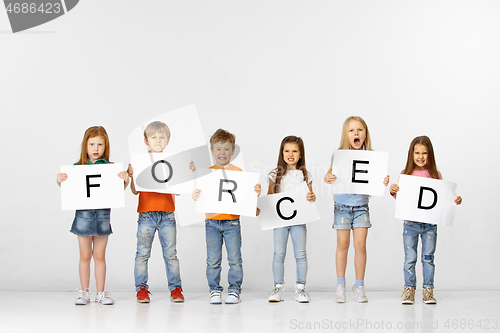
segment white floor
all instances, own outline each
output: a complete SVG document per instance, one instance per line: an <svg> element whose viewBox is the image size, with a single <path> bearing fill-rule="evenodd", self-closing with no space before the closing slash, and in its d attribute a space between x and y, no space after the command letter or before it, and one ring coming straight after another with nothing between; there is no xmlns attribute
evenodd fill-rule
<svg viewBox="0 0 500 333"><path fill-rule="evenodd" d="M115 306L104 306L93 302L85 306L74 306L75 293L57 292L0 291L0 332L179 332L257 332L292 331L337 331L354 332L358 331L399 332L500 332L500 307L492 300L500 297L500 291L437 291L435 295L439 303L435 305L426 305L421 302L421 290L417 290L418 300L414 305L401 305L398 291L366 291L370 301L365 304L355 303L352 293L348 293L348 301L344 304L334 303L334 292L309 292L312 300L309 304L295 303L292 292L287 292L285 301L280 303L267 303L268 292L246 292L242 294L242 302L237 305L209 305L208 292L185 292L186 303L171 304L168 292L153 292L151 304L137 304L134 292L113 292L112 296L115 300Z"/></svg>

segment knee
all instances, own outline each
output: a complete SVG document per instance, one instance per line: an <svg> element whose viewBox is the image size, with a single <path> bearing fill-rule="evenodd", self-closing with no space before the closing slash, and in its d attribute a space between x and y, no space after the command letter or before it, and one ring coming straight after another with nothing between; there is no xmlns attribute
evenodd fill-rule
<svg viewBox="0 0 500 333"><path fill-rule="evenodd" d="M284 263L286 254L286 252L281 250L275 250L274 253L273 261L275 262Z"/></svg>
<svg viewBox="0 0 500 333"><path fill-rule="evenodd" d="M294 255L295 255L296 262L303 262L307 261L307 254L305 249L303 250L294 251Z"/></svg>
<svg viewBox="0 0 500 333"><path fill-rule="evenodd" d="M350 244L348 243L350 242L338 242L337 245L337 251L346 252L347 252Z"/></svg>
<svg viewBox="0 0 500 333"><path fill-rule="evenodd" d="M354 248L356 252L356 253L361 254L365 254L366 252L366 243L362 242L359 242L354 244Z"/></svg>
<svg viewBox="0 0 500 333"><path fill-rule="evenodd" d="M105 262L105 253L95 253L93 254L94 262L96 263L100 263Z"/></svg>
<svg viewBox="0 0 500 333"><path fill-rule="evenodd" d="M424 262L432 265L434 260L434 255L432 254L424 254L421 259L423 263Z"/></svg>

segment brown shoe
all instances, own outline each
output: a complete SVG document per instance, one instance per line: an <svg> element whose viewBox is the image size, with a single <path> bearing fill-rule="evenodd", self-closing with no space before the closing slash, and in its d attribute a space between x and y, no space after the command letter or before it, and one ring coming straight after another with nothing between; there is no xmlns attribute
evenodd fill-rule
<svg viewBox="0 0 500 333"><path fill-rule="evenodd" d="M436 300L433 295L433 288L428 287L423 289L423 303L428 304L436 304Z"/></svg>
<svg viewBox="0 0 500 333"><path fill-rule="evenodd" d="M415 288L405 286L402 292L402 294L401 296L403 297L402 304L414 304L415 298Z"/></svg>

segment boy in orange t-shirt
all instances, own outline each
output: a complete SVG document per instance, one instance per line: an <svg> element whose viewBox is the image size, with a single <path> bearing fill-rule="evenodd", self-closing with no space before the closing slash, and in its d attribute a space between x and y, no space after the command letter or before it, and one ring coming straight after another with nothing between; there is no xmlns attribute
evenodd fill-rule
<svg viewBox="0 0 500 333"><path fill-rule="evenodd" d="M150 257L152 245L155 233L157 230L161 245L166 269L168 284L171 295L171 302L184 302L184 297L182 292L179 263L176 253L176 224L174 212L175 208L174 196L170 194L151 192L140 192L136 191L133 177L133 167L129 164L128 172L131 179L131 190L134 195L139 194L138 207L137 212L139 212L137 238L137 248L134 271L137 299L138 303L149 303L150 300L148 287L147 283L148 279L148 261ZM151 122L145 129L144 134L144 142L150 148L149 153L161 153L169 143L170 137L170 131L167 125L159 121ZM192 171L196 170L192 161L189 166Z"/></svg>
<svg viewBox="0 0 500 333"><path fill-rule="evenodd" d="M210 304L221 304L221 292L223 289L220 283L220 279L222 255L222 248L224 241L226 245L228 263L230 267L228 273L228 296L225 301L226 304L236 304L240 302L241 285L243 279L243 275L241 251L241 232L239 215L210 213L207 213L205 223L206 227L207 263L206 274L210 290ZM243 170L229 163L235 150L235 136L225 130L219 129L210 137L211 152L214 157L216 164L210 167L212 169L220 169L238 171ZM197 189L193 191L192 197L195 201L199 198L201 190ZM260 184L256 184L254 188L260 197L261 189Z"/></svg>

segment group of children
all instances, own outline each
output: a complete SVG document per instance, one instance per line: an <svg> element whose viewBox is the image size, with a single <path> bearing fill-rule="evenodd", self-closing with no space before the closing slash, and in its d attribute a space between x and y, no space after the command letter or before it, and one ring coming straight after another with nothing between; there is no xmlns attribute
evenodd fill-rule
<svg viewBox="0 0 500 333"><path fill-rule="evenodd" d="M176 247L175 203L173 194L135 191L133 167L129 164L127 171L122 171L118 175L124 182L125 189L130 182L132 194L139 194L138 213L137 248L134 271L137 301L141 303L149 303L148 270L148 261L154 236L157 230L162 248L172 302L184 302ZM364 303L368 301L364 288L364 279L366 263L366 242L368 230L371 226L368 206L369 196L358 194L335 194L334 199L334 227L337 231L336 267L337 275L336 303L346 303L346 287L345 275L351 230L353 235L355 276L356 280L352 289L357 302ZM210 304L222 304L220 279L223 243L226 243L227 257L229 266L227 304L239 304L243 274L241 248L241 232L239 215L207 213L205 223L207 254L206 274L210 292ZM109 293L104 291L106 269L105 254L108 237L112 232L110 222L110 209L76 210L71 232L78 236L80 255L79 271L81 288L74 304L83 305L90 303L89 283L90 277L90 260L94 258L97 293L94 301L109 305L114 303ZM437 238L437 225L413 221L404 221L403 241L405 250L403 304L413 304L415 299L416 278L415 267L417 256L418 236L422 238L423 292L423 302L429 304L437 303L433 295L434 281L434 255ZM307 271L306 239L307 235L306 224L274 228L274 253L272 266L274 279L274 287L269 296L269 302L280 302L284 300L284 263L288 236L292 239L296 264L295 301L302 303L310 302L310 297L305 288ZM306 181L309 190L305 198L309 201L315 201L316 197L312 189L312 176L306 168L304 143L300 137L287 136L282 141L279 149L277 167L269 173L268 195L288 191ZM410 145L406 166L402 174L441 179L441 175L437 170L432 145L428 136L414 138ZM80 158L74 165L109 164L109 140L104 127L87 128L82 142ZM243 171L230 163L235 150L235 135L219 128L210 138L210 147L215 163L210 169ZM361 117L349 117L344 121L339 149L371 150L371 140L367 125ZM149 148L149 153L161 153L170 141L170 130L166 124L156 121L148 125L144 132L144 142ZM330 168L324 177L326 184L332 184L337 178L332 172L334 158L332 154ZM65 173L58 173L57 180L59 187L68 177ZM390 186L390 194L395 197L400 188L396 183ZM197 188L191 195L195 201L203 194ZM253 189L260 197L262 187L257 183ZM389 182L389 175L380 180L387 186ZM462 198L458 195L454 203L461 204ZM187 167L195 171L195 166L192 161Z"/></svg>

